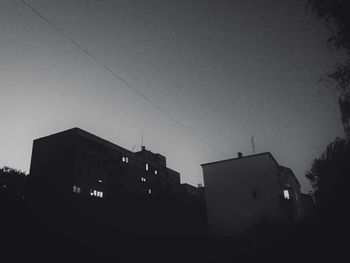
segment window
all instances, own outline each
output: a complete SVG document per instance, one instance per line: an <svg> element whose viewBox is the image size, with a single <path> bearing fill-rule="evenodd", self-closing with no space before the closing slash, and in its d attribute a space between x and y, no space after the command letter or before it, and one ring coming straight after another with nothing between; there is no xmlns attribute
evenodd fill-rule
<svg viewBox="0 0 350 263"><path fill-rule="evenodd" d="M123 155L122 160L122 162L128 163L128 157L124 157Z"/></svg>
<svg viewBox="0 0 350 263"><path fill-rule="evenodd" d="M149 169L148 163L146 163L145 166L145 170L148 171Z"/></svg>
<svg viewBox="0 0 350 263"><path fill-rule="evenodd" d="M142 177L141 176L141 181L144 182L146 182L146 178Z"/></svg>
<svg viewBox="0 0 350 263"><path fill-rule="evenodd" d="M158 173L158 171L156 170L154 170L154 174L157 175Z"/></svg>
<svg viewBox="0 0 350 263"><path fill-rule="evenodd" d="M103 192L102 191L94 190L90 190L90 196L95 196L96 197L103 198Z"/></svg>
<svg viewBox="0 0 350 263"><path fill-rule="evenodd" d="M105 149L101 146L99 146L99 152L104 153L105 153Z"/></svg>
<svg viewBox="0 0 350 263"><path fill-rule="evenodd" d="M148 189L148 194L152 194L152 190L150 189Z"/></svg>
<svg viewBox="0 0 350 263"><path fill-rule="evenodd" d="M81 188L77 186L73 185L73 192L76 193L81 193Z"/></svg>
<svg viewBox="0 0 350 263"><path fill-rule="evenodd" d="M101 159L98 159L98 166L99 168L103 168L107 165L105 165L105 160Z"/></svg>
<svg viewBox="0 0 350 263"><path fill-rule="evenodd" d="M284 190L283 193L285 199L290 199L289 191L288 190Z"/></svg>
<svg viewBox="0 0 350 263"><path fill-rule="evenodd" d="M260 197L261 194L260 187L253 187L252 189L252 193L253 199L255 199L259 197Z"/></svg>

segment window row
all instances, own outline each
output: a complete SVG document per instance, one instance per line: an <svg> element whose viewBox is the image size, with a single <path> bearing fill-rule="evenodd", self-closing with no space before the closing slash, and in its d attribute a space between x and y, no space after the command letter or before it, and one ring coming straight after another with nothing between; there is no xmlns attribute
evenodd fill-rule
<svg viewBox="0 0 350 263"><path fill-rule="evenodd" d="M104 195L102 191L96 190L90 190L89 192L90 196L94 196L96 197L103 198L103 194ZM82 193L81 189L82 191L81 187L74 185L73 186L73 191L74 193L78 193L80 194Z"/></svg>
<svg viewBox="0 0 350 263"><path fill-rule="evenodd" d="M100 158L90 154L84 153L82 153L82 161L86 164L94 166L100 168L105 168L106 166L106 160Z"/></svg>
<svg viewBox="0 0 350 263"><path fill-rule="evenodd" d="M123 155L121 159L123 163L129 163L129 158L125 156L124 157ZM148 163L144 163L144 167L145 171L149 171L150 169L150 167ZM159 170L155 169L153 171L155 175L158 175L158 171Z"/></svg>
<svg viewBox="0 0 350 263"><path fill-rule="evenodd" d="M103 192L102 191L94 190L90 190L90 196L95 196L96 197L103 198Z"/></svg>

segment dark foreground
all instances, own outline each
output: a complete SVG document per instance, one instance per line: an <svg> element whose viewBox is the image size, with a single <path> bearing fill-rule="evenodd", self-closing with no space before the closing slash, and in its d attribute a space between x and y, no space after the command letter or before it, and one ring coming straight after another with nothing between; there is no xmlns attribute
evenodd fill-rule
<svg viewBox="0 0 350 263"><path fill-rule="evenodd" d="M158 229L148 220L141 218L133 218L132 222L118 221L118 226L112 226L115 218L97 209L77 211L77 206L73 211L51 206L38 208L31 207L22 200L12 201L4 200L0 200L1 208L1 245L0 249L1 257L0 262L167 262L220 262L224 261L249 262L300 262L316 262L321 260L336 262L340 259L349 258L349 239L346 231L338 226L317 223L313 220L295 226L283 227L272 226L252 232L249 236L232 238L210 238L203 229L194 231L177 229L168 225ZM135 228L129 228L134 224Z"/></svg>

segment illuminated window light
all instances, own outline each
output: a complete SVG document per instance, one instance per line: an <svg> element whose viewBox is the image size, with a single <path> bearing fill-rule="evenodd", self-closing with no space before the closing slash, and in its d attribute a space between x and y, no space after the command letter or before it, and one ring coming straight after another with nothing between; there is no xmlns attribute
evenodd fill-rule
<svg viewBox="0 0 350 263"><path fill-rule="evenodd" d="M283 192L285 200L286 199L290 199L289 192L288 190L284 190Z"/></svg>
<svg viewBox="0 0 350 263"><path fill-rule="evenodd" d="M103 198L103 192L102 191L94 190L90 190L90 195L93 196Z"/></svg>
<svg viewBox="0 0 350 263"><path fill-rule="evenodd" d="M150 189L148 189L148 193L151 194L152 194L152 190Z"/></svg>
<svg viewBox="0 0 350 263"><path fill-rule="evenodd" d="M141 181L144 182L146 182L146 178L142 177L141 176Z"/></svg>
<svg viewBox="0 0 350 263"><path fill-rule="evenodd" d="M128 157L123 156L122 158L122 162L128 163Z"/></svg>
<svg viewBox="0 0 350 263"><path fill-rule="evenodd" d="M154 170L154 174L157 175L158 173L158 171L156 170Z"/></svg>
<svg viewBox="0 0 350 263"><path fill-rule="evenodd" d="M73 188L73 192L76 193L81 193L81 188L77 186L74 185Z"/></svg>
<svg viewBox="0 0 350 263"><path fill-rule="evenodd" d="M100 183L104 182L103 181L99 179L98 182Z"/></svg>
<svg viewBox="0 0 350 263"><path fill-rule="evenodd" d="M148 163L146 163L145 166L145 170L148 171L149 169Z"/></svg>

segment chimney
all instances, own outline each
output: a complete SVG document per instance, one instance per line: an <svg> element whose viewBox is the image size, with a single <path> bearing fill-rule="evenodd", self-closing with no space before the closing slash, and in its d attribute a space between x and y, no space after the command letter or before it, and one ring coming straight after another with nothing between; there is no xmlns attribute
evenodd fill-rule
<svg viewBox="0 0 350 263"><path fill-rule="evenodd" d="M242 158L243 156L244 155L240 152L237 153L238 157L238 158Z"/></svg>
<svg viewBox="0 0 350 263"><path fill-rule="evenodd" d="M141 150L144 151L145 150L145 146L141 146Z"/></svg>

